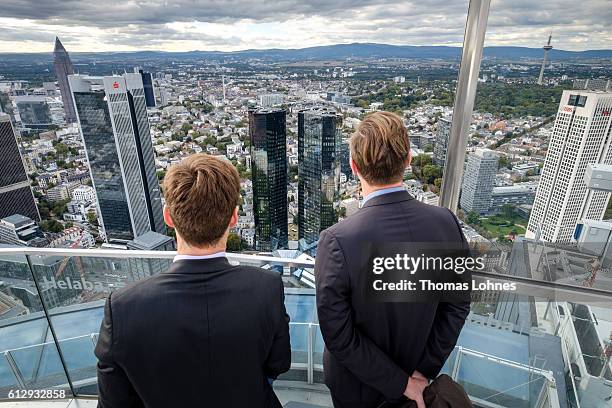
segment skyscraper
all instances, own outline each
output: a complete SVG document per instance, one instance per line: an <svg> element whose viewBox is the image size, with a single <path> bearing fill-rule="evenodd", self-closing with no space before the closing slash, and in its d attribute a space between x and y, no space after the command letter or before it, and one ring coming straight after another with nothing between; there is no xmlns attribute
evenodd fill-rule
<svg viewBox="0 0 612 408"><path fill-rule="evenodd" d="M341 117L333 110L318 107L298 112L298 236L309 244L318 240L320 232L334 224L337 220L334 204L338 194L341 168L339 154L341 139Z"/></svg>
<svg viewBox="0 0 612 408"><path fill-rule="evenodd" d="M74 103L70 92L70 88L68 80L68 75L74 74L74 69L68 53L60 41L58 37L56 37L54 52L54 69L62 99L65 113L65 119L67 123L73 123L77 121Z"/></svg>
<svg viewBox="0 0 612 408"><path fill-rule="evenodd" d="M15 132L12 125L10 116L6 114L0 113L0 219L16 214L20 214L28 217L36 221L41 220L38 211L26 172L25 167L19 148Z"/></svg>
<svg viewBox="0 0 612 408"><path fill-rule="evenodd" d="M475 212L480 214L484 214L489 210L491 198L491 193L493 188L495 176L498 169L498 156L494 151L487 149L476 149L476 151L468 156L467 166L464 175L461 193L460 204L461 208L467 212Z"/></svg>
<svg viewBox="0 0 612 408"><path fill-rule="evenodd" d="M146 108L143 86L140 74L128 73L121 76L93 77L78 75L69 76L70 83L91 171L93 183L96 193L104 230L109 241L124 242L140 236L149 231L165 234L160 191L155 169L154 157Z"/></svg>
<svg viewBox="0 0 612 408"><path fill-rule="evenodd" d="M550 242L569 243L577 225L581 219L602 220L609 197L608 192L588 190L584 178L586 168L588 164L612 164L611 131L612 93L608 92L567 90L563 92L539 183L526 234L526 238L538 238Z"/></svg>
<svg viewBox="0 0 612 408"><path fill-rule="evenodd" d="M452 119L450 118L440 118L437 123L437 131L434 145L433 154L433 160L435 164L443 168L445 164L446 160L448 142L450 134Z"/></svg>
<svg viewBox="0 0 612 408"><path fill-rule="evenodd" d="M249 112L249 130L251 145L253 196L255 223L255 244L257 250L270 251L287 247L288 241L287 165L286 148L286 114L284 110L263 109Z"/></svg>
<svg viewBox="0 0 612 408"><path fill-rule="evenodd" d="M156 107L155 95L155 91L154 87L152 74L150 72L146 72L142 69L135 70L135 72L139 73L141 76L144 91L146 106L149 107Z"/></svg>

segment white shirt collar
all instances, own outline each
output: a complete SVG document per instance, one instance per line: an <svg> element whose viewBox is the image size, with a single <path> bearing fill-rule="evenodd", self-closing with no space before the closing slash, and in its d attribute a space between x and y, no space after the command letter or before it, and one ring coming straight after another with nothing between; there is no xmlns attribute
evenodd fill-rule
<svg viewBox="0 0 612 408"><path fill-rule="evenodd" d="M226 257L226 251L221 251L223 252L219 252L207 255L183 255L179 254L174 257L173 262L175 262L181 260L199 260L217 258Z"/></svg>

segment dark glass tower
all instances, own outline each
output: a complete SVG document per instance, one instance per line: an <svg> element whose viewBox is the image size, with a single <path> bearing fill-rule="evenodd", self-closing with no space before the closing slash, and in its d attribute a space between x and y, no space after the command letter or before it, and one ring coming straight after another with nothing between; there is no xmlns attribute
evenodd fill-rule
<svg viewBox="0 0 612 408"><path fill-rule="evenodd" d="M67 76L74 74L74 69L69 56L66 50L58 38L56 37L54 52L54 69L62 99L65 113L65 119L67 123L73 123L77 121L74 104L70 90Z"/></svg>
<svg viewBox="0 0 612 408"><path fill-rule="evenodd" d="M286 112L282 110L269 110L264 109L249 112L249 129L251 144L252 172L255 223L256 233L255 237L256 249L263 251L270 251L282 248L287 248L288 240L287 164L286 153Z"/></svg>
<svg viewBox="0 0 612 408"><path fill-rule="evenodd" d="M69 77L71 88L73 92L82 134L87 153L94 186L97 195L103 226L108 240L114 242L126 242L151 231L165 234L160 190L155 171L154 155L151 140L142 84L139 74L124 74L123 76L93 77L74 75Z"/></svg>
<svg viewBox="0 0 612 408"><path fill-rule="evenodd" d="M19 148L14 130L9 115L0 113L0 219L16 214L20 214L28 217L34 220L40 220L40 218Z"/></svg>
<svg viewBox="0 0 612 408"><path fill-rule="evenodd" d="M138 72L141 76L146 104L147 107L154 107L156 106L154 89L152 73L148 72L144 72L141 68Z"/></svg>
<svg viewBox="0 0 612 408"><path fill-rule="evenodd" d="M299 112L298 117L298 228L299 240L303 239L309 244L318 240L320 232L337 222L337 217L334 207L338 192L341 168L340 163L341 133L340 129L341 118L335 111L322 108L313 108Z"/></svg>

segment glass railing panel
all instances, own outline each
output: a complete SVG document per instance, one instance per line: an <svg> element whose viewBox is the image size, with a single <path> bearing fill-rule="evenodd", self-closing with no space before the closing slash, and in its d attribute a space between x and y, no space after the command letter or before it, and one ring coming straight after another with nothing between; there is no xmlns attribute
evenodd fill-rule
<svg viewBox="0 0 612 408"><path fill-rule="evenodd" d="M291 344L292 360L292 364L297 364L299 365L308 363L308 344L309 328L308 324L304 323L296 323L294 324L290 324L290 334Z"/></svg>
<svg viewBox="0 0 612 408"><path fill-rule="evenodd" d="M91 393L95 390L97 382L97 375L96 368L97 360L94 353L95 342L98 340L95 334L69 339L60 340L60 345L65 361L68 372L76 392L84 394Z"/></svg>
<svg viewBox="0 0 612 408"><path fill-rule="evenodd" d="M545 377L521 368L517 368L494 361L490 361L487 357L468 354L463 354L460 361L460 366L457 371L456 381L461 384L469 395L474 398L502 406L507 407L525 408L536 407L542 392L548 392L547 389L543 391L547 385Z"/></svg>
<svg viewBox="0 0 612 408"><path fill-rule="evenodd" d="M285 306L292 322L301 323L310 323L316 321L316 301L314 292L310 291L306 294L302 293L285 293Z"/></svg>
<svg viewBox="0 0 612 408"><path fill-rule="evenodd" d="M318 325L315 328L314 335L313 360L315 365L323 365L323 354L325 345L324 342L321 331Z"/></svg>
<svg viewBox="0 0 612 408"><path fill-rule="evenodd" d="M5 355L3 352L0 356L0 399L7 398L9 390L13 390L21 388L20 387L18 380Z"/></svg>
<svg viewBox="0 0 612 408"><path fill-rule="evenodd" d="M40 344L9 351L10 356L14 359L17 368L22 377L27 389L43 389L59 387L67 389L69 387L65 371L62 365L58 352L56 344L52 342L50 343Z"/></svg>
<svg viewBox="0 0 612 408"><path fill-rule="evenodd" d="M36 389L48 387L67 387L68 381L62 366L57 347L53 341L45 315L40 295L25 255L0 254L0 398L7 397L10 390L21 389ZM43 288L43 298L50 299L51 294Z"/></svg>

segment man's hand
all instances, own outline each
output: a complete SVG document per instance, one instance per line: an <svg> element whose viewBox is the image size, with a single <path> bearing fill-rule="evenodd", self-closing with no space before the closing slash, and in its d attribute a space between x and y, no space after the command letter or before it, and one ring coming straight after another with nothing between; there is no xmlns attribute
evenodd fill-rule
<svg viewBox="0 0 612 408"><path fill-rule="evenodd" d="M408 398L416 402L418 408L426 408L423 397L423 393L425 388L428 384L428 380L420 373L416 370L409 378L408 383L404 392L404 395Z"/></svg>
<svg viewBox="0 0 612 408"><path fill-rule="evenodd" d="M414 377L425 380L425 381L429 382L429 381L423 374L416 370L412 373L412 377Z"/></svg>

